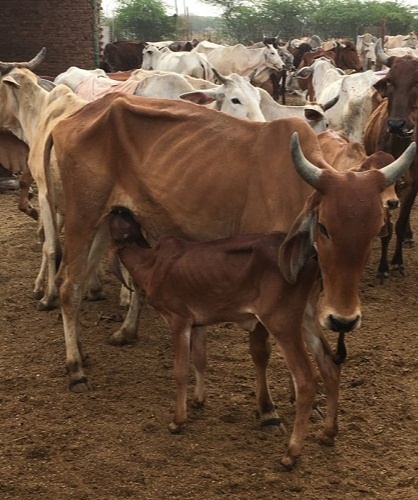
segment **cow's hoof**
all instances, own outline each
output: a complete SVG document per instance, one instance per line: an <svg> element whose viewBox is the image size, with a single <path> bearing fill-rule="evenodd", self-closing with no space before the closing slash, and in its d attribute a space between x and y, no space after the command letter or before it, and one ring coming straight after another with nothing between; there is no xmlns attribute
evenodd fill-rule
<svg viewBox="0 0 418 500"><path fill-rule="evenodd" d="M319 443L324 446L331 447L333 447L335 444L335 436L333 435L321 434L318 439L319 439Z"/></svg>
<svg viewBox="0 0 418 500"><path fill-rule="evenodd" d="M204 407L205 403L205 401L192 400L190 403L191 407L195 409L202 409Z"/></svg>
<svg viewBox="0 0 418 500"><path fill-rule="evenodd" d="M88 392L92 390L92 388L88 381L87 377L84 376L79 379L70 381L70 385L69 387L72 392L77 393L84 393Z"/></svg>
<svg viewBox="0 0 418 500"><path fill-rule="evenodd" d="M54 300L41 300L38 302L36 307L38 311L45 311L52 310L56 308L57 308L57 304L56 299L52 299Z"/></svg>
<svg viewBox="0 0 418 500"><path fill-rule="evenodd" d="M137 341L138 337L134 334L128 333L126 331L120 330L112 334L108 339L108 343L111 345L117 346L121 346L129 344L133 344Z"/></svg>
<svg viewBox="0 0 418 500"><path fill-rule="evenodd" d="M281 459L280 463L283 468L287 471L288 471L292 470L296 463L296 457L293 457L287 454Z"/></svg>
<svg viewBox="0 0 418 500"><path fill-rule="evenodd" d="M173 422L171 422L168 426L168 428L171 434L180 434L182 429L182 425L181 424L177 424Z"/></svg>
<svg viewBox="0 0 418 500"><path fill-rule="evenodd" d="M44 297L44 290L40 289L42 290L34 290L33 293L33 297L34 299L39 301L40 300Z"/></svg>
<svg viewBox="0 0 418 500"><path fill-rule="evenodd" d="M105 294L104 294L102 290L98 289L100 290L89 290L87 297L87 300L92 302L96 301L100 301L105 300L107 299Z"/></svg>
<svg viewBox="0 0 418 500"><path fill-rule="evenodd" d="M415 245L415 243L413 239L404 239L403 243L403 247L409 249L413 248Z"/></svg>
<svg viewBox="0 0 418 500"><path fill-rule="evenodd" d="M265 432L273 434L281 433L282 435L286 434L287 430L280 418L276 417L272 418L271 418L264 420L262 420L261 425L262 430Z"/></svg>

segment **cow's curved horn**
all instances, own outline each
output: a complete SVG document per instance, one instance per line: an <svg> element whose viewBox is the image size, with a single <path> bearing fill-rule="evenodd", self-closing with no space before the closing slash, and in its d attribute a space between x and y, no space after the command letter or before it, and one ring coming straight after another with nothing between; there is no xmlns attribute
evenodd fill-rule
<svg viewBox="0 0 418 500"><path fill-rule="evenodd" d="M294 132L291 139L291 155L297 171L302 178L304 180L313 187L316 188L320 176L322 171L317 167L309 161L305 157L300 146L299 137L298 133Z"/></svg>
<svg viewBox="0 0 418 500"><path fill-rule="evenodd" d="M222 75L213 67L212 66L212 70L216 77L219 81L220 83L225 84L229 82L231 80L226 77Z"/></svg>
<svg viewBox="0 0 418 500"><path fill-rule="evenodd" d="M382 48L382 43L381 38L379 38L376 43L375 46L375 52L376 56L381 63L387 66L387 63L389 58Z"/></svg>
<svg viewBox="0 0 418 500"><path fill-rule="evenodd" d="M313 73L313 68L310 66L305 66L296 71L296 72L294 76L297 77L301 77L303 78L307 76L307 74L309 74Z"/></svg>
<svg viewBox="0 0 418 500"><path fill-rule="evenodd" d="M44 61L46 54L46 49L44 46L37 55L31 60L27 63L26 62L26 67L31 70L35 69L38 66Z"/></svg>
<svg viewBox="0 0 418 500"><path fill-rule="evenodd" d="M416 153L416 143L412 142L402 155L393 162L380 170L384 175L386 179L386 187L396 182L401 176L410 166L413 160Z"/></svg>
<svg viewBox="0 0 418 500"><path fill-rule="evenodd" d="M328 101L322 105L322 109L325 111L326 111L331 108L338 102L340 96L338 93L338 95Z"/></svg>
<svg viewBox="0 0 418 500"><path fill-rule="evenodd" d="M31 60L29 62L7 63L0 62L0 74L4 74L9 71L13 68L17 67L18 68L27 68L31 70L35 69L38 65L42 63L45 58L46 54L46 49L44 46L39 53Z"/></svg>

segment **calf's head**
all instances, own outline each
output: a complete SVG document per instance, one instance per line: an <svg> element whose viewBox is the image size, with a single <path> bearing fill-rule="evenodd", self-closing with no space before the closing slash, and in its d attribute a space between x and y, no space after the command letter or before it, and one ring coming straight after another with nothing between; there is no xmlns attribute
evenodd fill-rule
<svg viewBox="0 0 418 500"><path fill-rule="evenodd" d="M109 251L109 266L114 275L128 288L120 269L119 261L121 260L122 250L128 247L137 249L142 248L150 248L141 231L141 226L130 211L122 207L117 207L112 210L109 216L110 246Z"/></svg>

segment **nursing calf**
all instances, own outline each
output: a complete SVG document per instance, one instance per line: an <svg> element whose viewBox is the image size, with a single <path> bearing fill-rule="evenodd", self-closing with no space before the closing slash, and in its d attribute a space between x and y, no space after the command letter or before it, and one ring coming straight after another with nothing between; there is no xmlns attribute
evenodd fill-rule
<svg viewBox="0 0 418 500"><path fill-rule="evenodd" d="M179 433L186 419L187 382L190 356L194 364L196 375L195 400L201 406L205 399L204 376L206 365L206 325L233 320L250 333L250 350L256 370L257 388L257 402L262 426L276 426L279 421L269 390L266 371L270 355L269 334L274 335L282 351L293 380L296 396L296 416L289 447L281 462L285 467L291 467L299 454L307 428L316 389L316 378L304 344L302 326L309 297L315 296L315 283L319 278L319 269L312 245L308 250L300 247L300 240L285 240L286 234L279 232L264 234L246 234L204 243L190 241L172 236L162 236L152 249L143 237L140 224L131 212L124 208L115 208L110 215L111 251L111 268L123 283L118 258L128 270L136 286L143 287L149 303L163 315L173 334L175 356L174 371L177 388L175 413L169 428L172 433ZM305 321L306 339L313 337L325 348L321 355L316 356L328 392L329 404L323 440L330 445L337 431L336 419L339 373L339 368L332 360L332 354L325 338L315 322ZM306 262L295 283L291 285L279 270L278 255L280 245L291 247L286 250L295 254L308 251Z"/></svg>

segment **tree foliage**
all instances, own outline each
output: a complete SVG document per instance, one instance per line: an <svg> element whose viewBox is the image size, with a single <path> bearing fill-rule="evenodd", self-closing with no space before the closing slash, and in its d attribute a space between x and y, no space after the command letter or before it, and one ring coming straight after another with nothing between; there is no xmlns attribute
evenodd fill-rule
<svg viewBox="0 0 418 500"><path fill-rule="evenodd" d="M298 37L305 35L317 34L325 39L335 37L344 37L355 39L358 34L362 34L367 31L372 31L379 37L383 22L386 34L393 34L405 33L418 29L418 10L406 3L395 1L380 2L375 0L262 0L256 3L248 0L201 0L208 4L223 8L224 12L223 16L224 26L230 37L240 41L250 38L259 40L266 34L273 36L278 35L285 39Z"/></svg>
<svg viewBox="0 0 418 500"><path fill-rule="evenodd" d="M162 0L119 0L117 6L114 19L114 31L116 40L130 39L134 39L150 41L155 41L173 38L176 28L176 16L167 16L166 7Z"/></svg>
<svg viewBox="0 0 418 500"><path fill-rule="evenodd" d="M207 4L220 7L223 13L216 28L223 33L223 42L232 43L246 43L250 40L259 41L265 36L275 36L280 35L283 39L287 39L316 34L325 39L342 37L354 40L358 34L369 32L380 37L383 27L386 34L393 35L418 30L418 8L408 5L408 1L346 0L257 0L200 0ZM136 39L149 40L174 39L178 23L176 17L167 15L167 9L163 0L118 0L114 22L114 31L117 39Z"/></svg>

